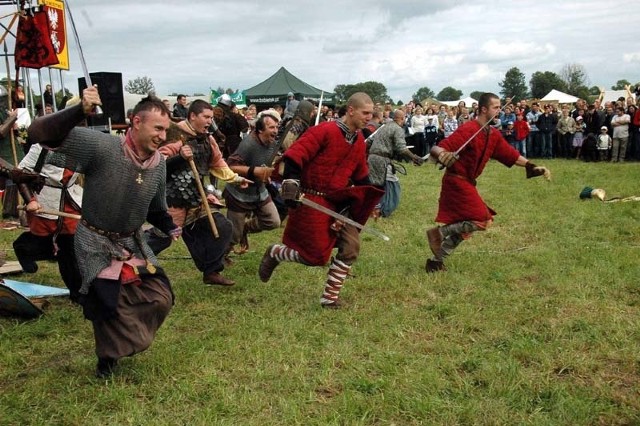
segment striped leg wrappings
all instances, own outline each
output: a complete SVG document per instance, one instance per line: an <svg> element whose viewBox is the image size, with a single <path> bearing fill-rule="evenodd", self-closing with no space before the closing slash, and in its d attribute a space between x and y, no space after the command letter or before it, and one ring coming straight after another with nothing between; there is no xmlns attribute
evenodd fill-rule
<svg viewBox="0 0 640 426"><path fill-rule="evenodd" d="M320 300L321 305L324 307L339 307L339 294L345 280L352 266L346 264L341 261L334 258L329 267L327 278L323 294Z"/></svg>
<svg viewBox="0 0 640 426"><path fill-rule="evenodd" d="M259 268L259 276L262 282L268 282L273 272L280 262L287 261L300 263L304 263L301 259L300 254L295 250L281 244L275 244L269 247L268 247L261 261Z"/></svg>

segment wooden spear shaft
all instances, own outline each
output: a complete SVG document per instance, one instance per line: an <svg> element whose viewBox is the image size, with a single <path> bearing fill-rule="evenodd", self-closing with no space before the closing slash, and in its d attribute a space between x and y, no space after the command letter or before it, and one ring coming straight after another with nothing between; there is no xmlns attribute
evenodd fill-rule
<svg viewBox="0 0 640 426"><path fill-rule="evenodd" d="M37 214L45 214L74 219L78 220L82 219L80 215L64 212L45 209L41 209L30 213ZM20 210L25 210L26 212L26 206L21 205L23 206L18 206L19 211Z"/></svg>
<svg viewBox="0 0 640 426"><path fill-rule="evenodd" d="M194 162L192 158L188 160L195 182L197 188L210 225L211 230L215 238L219 238L219 234L216 226L214 220L207 198L207 196L203 187L198 171Z"/></svg>

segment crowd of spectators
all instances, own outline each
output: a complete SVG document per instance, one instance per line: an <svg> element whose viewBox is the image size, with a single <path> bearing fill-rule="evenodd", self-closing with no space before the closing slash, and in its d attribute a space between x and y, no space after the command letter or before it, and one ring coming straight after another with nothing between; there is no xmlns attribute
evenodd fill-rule
<svg viewBox="0 0 640 426"><path fill-rule="evenodd" d="M580 159L586 161L609 161L613 162L640 161L640 111L633 94L626 98L622 97L615 101L601 103L602 96L591 104L582 99L572 104L545 103L523 100L513 102L508 97L503 103L504 107L498 116L494 117L492 125L500 130L508 142L526 158L545 158ZM374 121L368 127L369 132L375 131L378 126L391 121L396 110L401 109L405 115L405 137L412 152L423 157L438 141L449 136L463 123L474 118L477 112L477 104L467 105L462 101L454 106L433 103L424 105L412 101L400 107L377 103Z"/></svg>

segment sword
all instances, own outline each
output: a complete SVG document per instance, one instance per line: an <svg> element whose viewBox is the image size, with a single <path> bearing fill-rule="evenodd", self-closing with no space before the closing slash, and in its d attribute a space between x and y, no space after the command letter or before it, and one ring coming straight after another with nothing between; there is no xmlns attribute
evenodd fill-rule
<svg viewBox="0 0 640 426"><path fill-rule="evenodd" d="M78 48L79 58L83 71L85 82L87 87L93 87L92 81L87 66L80 42L79 36L76 27L75 22L72 15L71 9L69 6L68 1L66 6L77 48ZM103 115L103 110L99 105L95 105L93 112L97 115ZM82 94L79 95L82 97Z"/></svg>
<svg viewBox="0 0 640 426"><path fill-rule="evenodd" d="M302 204L321 212L326 214L347 224L351 225L363 231L368 232L380 238L385 241L390 241L390 238L382 233L372 228L363 225L322 205L312 201L308 199L302 194L297 200Z"/></svg>

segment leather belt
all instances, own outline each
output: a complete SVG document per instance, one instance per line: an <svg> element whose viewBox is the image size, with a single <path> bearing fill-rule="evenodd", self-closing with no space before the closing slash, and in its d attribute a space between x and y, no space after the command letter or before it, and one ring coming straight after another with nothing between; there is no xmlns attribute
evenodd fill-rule
<svg viewBox="0 0 640 426"><path fill-rule="evenodd" d="M321 192L311 189L305 188L301 188L300 191L306 194L314 195L324 197L328 194Z"/></svg>
<svg viewBox="0 0 640 426"><path fill-rule="evenodd" d="M135 233L135 231L125 232L117 232L107 231L96 227L90 224L83 218L80 222L86 227L92 231L98 234L106 237L110 239L118 239L132 237Z"/></svg>
<svg viewBox="0 0 640 426"><path fill-rule="evenodd" d="M446 171L446 175L462 179L470 183L474 186L478 185L477 184L477 181L474 179L469 178L465 176L457 174L448 170Z"/></svg>

